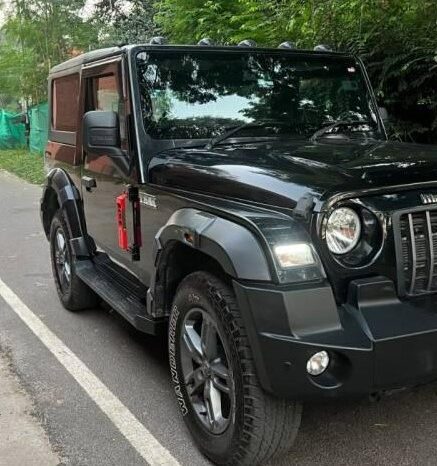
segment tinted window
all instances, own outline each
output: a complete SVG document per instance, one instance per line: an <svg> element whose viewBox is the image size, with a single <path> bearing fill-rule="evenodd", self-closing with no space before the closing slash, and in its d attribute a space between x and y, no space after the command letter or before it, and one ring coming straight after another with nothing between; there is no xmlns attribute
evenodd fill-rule
<svg viewBox="0 0 437 466"><path fill-rule="evenodd" d="M120 98L118 90L117 83L116 79L114 75L99 77L95 79L95 94L96 110L108 111L112 111L119 112Z"/></svg>
<svg viewBox="0 0 437 466"><path fill-rule="evenodd" d="M120 135L122 140L126 139L125 117L125 113L123 100L121 98L119 90L117 77L113 74L109 75L92 78L92 85L88 92L89 92L87 110L112 111L118 113L120 126Z"/></svg>
<svg viewBox="0 0 437 466"><path fill-rule="evenodd" d="M231 128L247 123L240 136L267 136L273 134L287 134L293 136L307 136L328 122L339 119L344 120L361 121L366 124L353 126L355 131L369 131L377 129L376 119L371 109L371 97L365 84L360 67L352 58L313 55L255 52L236 53L224 52L142 52L137 56L138 73L143 117L146 131L155 139L189 139L214 137ZM270 125L257 125L252 123L268 121Z"/></svg>
<svg viewBox="0 0 437 466"><path fill-rule="evenodd" d="M68 76L54 79L52 84L53 88L52 101L52 126L54 130L73 132L77 131L79 87L79 75L76 74Z"/></svg>

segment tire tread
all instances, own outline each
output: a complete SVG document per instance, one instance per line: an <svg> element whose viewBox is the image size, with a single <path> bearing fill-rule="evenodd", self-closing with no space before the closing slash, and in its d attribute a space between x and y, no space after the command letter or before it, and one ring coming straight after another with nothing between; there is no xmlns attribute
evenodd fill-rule
<svg viewBox="0 0 437 466"><path fill-rule="evenodd" d="M75 273L75 265L70 246L68 244L71 260L71 283L69 293L63 293L56 277L56 268L54 262L53 255L51 252L51 258L55 284L56 286L59 297L64 307L68 310L74 312L95 307L99 304L100 299L93 290L80 279ZM54 216L51 226L50 235L50 241L53 241L54 230L60 225L68 242L69 238L69 231L63 213L62 209L59 209Z"/></svg>
<svg viewBox="0 0 437 466"><path fill-rule="evenodd" d="M263 391L258 380L254 361L246 330L237 303L235 295L231 287L215 276L207 272L194 272L185 279L179 287L178 292L187 280L194 280L207 288L209 295L224 318L236 345L237 352L240 357L240 366L242 373L244 399L242 434L231 456L219 464L230 466L257 465L262 464L289 451L295 440L300 424L302 408L300 403L275 398Z"/></svg>

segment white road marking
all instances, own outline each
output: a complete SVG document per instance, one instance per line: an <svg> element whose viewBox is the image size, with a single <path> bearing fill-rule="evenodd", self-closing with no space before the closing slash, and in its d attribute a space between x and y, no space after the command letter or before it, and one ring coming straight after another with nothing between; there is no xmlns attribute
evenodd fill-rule
<svg viewBox="0 0 437 466"><path fill-rule="evenodd" d="M131 412L56 335L32 312L10 288L0 279L0 295L12 309L57 359L119 430L140 455L152 466L178 466L178 462L171 454L146 428Z"/></svg>

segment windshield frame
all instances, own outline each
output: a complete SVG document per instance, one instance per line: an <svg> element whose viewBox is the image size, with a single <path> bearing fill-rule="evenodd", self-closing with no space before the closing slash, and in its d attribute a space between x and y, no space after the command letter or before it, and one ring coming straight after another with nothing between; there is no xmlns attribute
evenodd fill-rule
<svg viewBox="0 0 437 466"><path fill-rule="evenodd" d="M301 56L302 60L316 56L321 56L329 60L347 58L355 61L370 99L370 103L376 119L377 128L382 140L387 140L386 131L378 109L376 98L363 62L359 57L348 53L338 52L320 52L296 49L289 50L285 49L261 48L246 48L235 46L210 46L160 45L140 45L129 48L129 71L135 123L135 134L142 161L146 166L151 158L161 151L169 149L205 146L211 138L199 139L153 139L146 131L142 114L139 81L137 77L138 70L137 57L140 53L147 52L173 53L178 52L192 52L209 54L216 51L223 53L236 54L263 53L273 55L282 55ZM243 143L245 139L252 141L269 139L265 137L238 138Z"/></svg>

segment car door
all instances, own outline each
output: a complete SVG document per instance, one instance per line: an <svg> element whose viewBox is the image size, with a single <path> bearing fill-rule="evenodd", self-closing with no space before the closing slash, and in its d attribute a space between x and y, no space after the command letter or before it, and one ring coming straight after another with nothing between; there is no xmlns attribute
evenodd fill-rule
<svg viewBox="0 0 437 466"><path fill-rule="evenodd" d="M96 154L91 151L87 152L83 149L83 164L81 181L85 215L88 234L91 235L99 249L121 262L130 262L130 255L120 248L118 242L118 231L116 217L117 199L126 189L127 185L136 183L129 173L129 145L126 127L126 117L128 109L128 101L124 91L122 67L123 62L120 58L116 60L97 65L84 67L82 75L82 91L84 95L84 111L98 110L105 111L114 111L119 115L121 147L126 152L126 160L122 164L109 156Z"/></svg>

